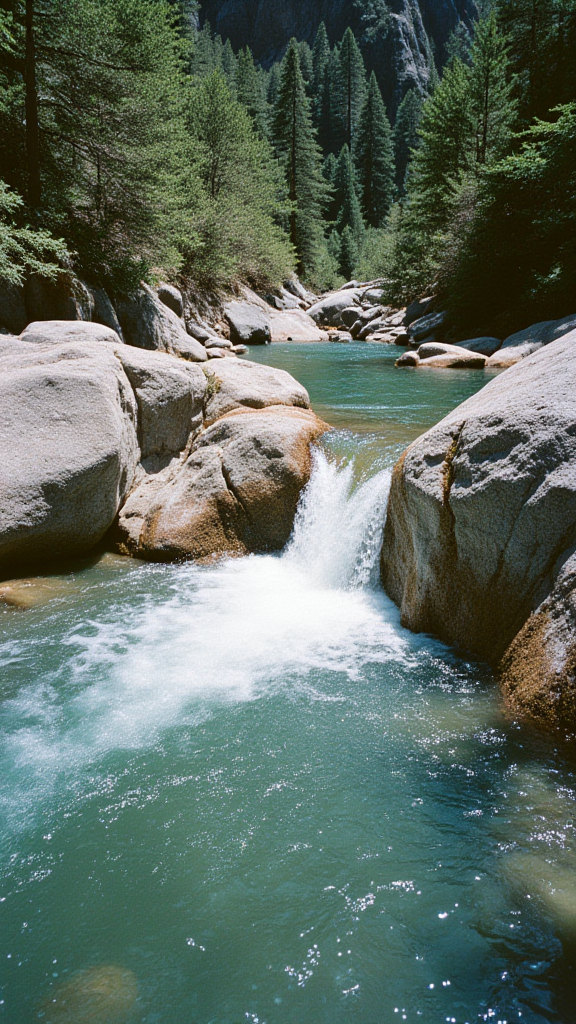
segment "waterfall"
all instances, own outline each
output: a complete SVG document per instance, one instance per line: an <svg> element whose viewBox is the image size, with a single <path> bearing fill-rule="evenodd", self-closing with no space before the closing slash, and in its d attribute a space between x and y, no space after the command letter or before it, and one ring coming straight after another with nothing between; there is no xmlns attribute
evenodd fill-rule
<svg viewBox="0 0 576 1024"><path fill-rule="evenodd" d="M334 462L330 462L322 451L315 451L311 479L301 499L292 537L283 557L297 565L316 582L332 588L359 589L377 584L380 548L391 475L389 470L384 469L355 488L353 484L354 467L352 461L340 467Z"/></svg>

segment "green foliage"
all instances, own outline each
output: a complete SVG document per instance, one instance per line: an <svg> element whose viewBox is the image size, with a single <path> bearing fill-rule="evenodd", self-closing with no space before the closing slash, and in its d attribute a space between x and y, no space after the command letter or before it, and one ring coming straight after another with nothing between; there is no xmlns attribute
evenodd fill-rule
<svg viewBox="0 0 576 1024"><path fill-rule="evenodd" d="M364 41L371 41L378 36L382 38L386 36L390 26L391 21L389 8L385 0L354 0L353 5L361 14L362 33Z"/></svg>
<svg viewBox="0 0 576 1024"><path fill-rule="evenodd" d="M340 253L340 264L339 268L346 280L351 278L358 260L359 254L359 248L351 228L348 224L344 229L341 236Z"/></svg>
<svg viewBox="0 0 576 1024"><path fill-rule="evenodd" d="M343 134L343 140L351 151L367 90L366 81L366 75L363 58L352 30L348 27L343 38L338 53L335 96L336 110Z"/></svg>
<svg viewBox="0 0 576 1024"><path fill-rule="evenodd" d="M467 327L483 329L496 321L504 331L542 319L552 319L574 310L576 271L576 102L556 108L547 121L538 120L522 136L522 148L490 169L482 180L472 223L451 273L447 293L449 309L455 322Z"/></svg>
<svg viewBox="0 0 576 1024"><path fill-rule="evenodd" d="M238 54L235 78L237 98L248 112L261 136L266 136L268 129L268 105L266 100L264 82L262 73L257 69L250 49L247 47Z"/></svg>
<svg viewBox="0 0 576 1024"><path fill-rule="evenodd" d="M183 275L209 285L222 285L234 279L246 280L256 286L284 279L294 268L293 256L286 237L278 222L287 209L283 178L268 143L259 136L247 111L232 95L222 72L216 71L196 86L190 100L188 123L201 191L191 206L191 216L181 242L184 258Z"/></svg>
<svg viewBox="0 0 576 1024"><path fill-rule="evenodd" d="M394 145L397 189L402 194L405 188L406 171L413 151L418 147L420 139L418 133L422 112L423 100L416 89L410 89L405 95L398 108L394 130Z"/></svg>
<svg viewBox="0 0 576 1024"><path fill-rule="evenodd" d="M576 46L576 0L499 0L496 7L499 24L509 42L512 67L517 76L516 94L519 102L519 115L524 126L528 126L533 117L546 117L550 107L572 101L576 95L576 61L574 57Z"/></svg>
<svg viewBox="0 0 576 1024"><path fill-rule="evenodd" d="M506 42L500 33L495 16L491 13L476 25L468 67L456 56L446 66L442 80L424 106L418 132L419 144L412 157L406 178L406 200L398 222L390 276L389 297L398 300L410 299L457 264L458 254L473 214L479 182L484 170L504 153L511 142L511 131L515 115L514 81L510 74Z"/></svg>
<svg viewBox="0 0 576 1024"><path fill-rule="evenodd" d="M354 152L354 161L361 194L363 209L367 223L372 227L379 227L389 212L394 196L395 188L394 179L395 175L394 156L391 130L378 84L374 72L370 78L368 90L359 121Z"/></svg>
<svg viewBox="0 0 576 1024"><path fill-rule="evenodd" d="M15 285L21 285L29 272L55 280L60 268L68 262L69 256L63 241L55 239L46 232L16 225L15 219L23 207L23 201L21 197L10 191L4 182L0 180L0 279Z"/></svg>
<svg viewBox="0 0 576 1024"><path fill-rule="evenodd" d="M341 235L348 226L356 245L360 243L364 229L361 208L357 193L357 185L354 167L348 147L345 145L342 149L336 165L334 176L334 196L332 201L336 209L335 224L337 230Z"/></svg>
<svg viewBox="0 0 576 1024"><path fill-rule="evenodd" d="M364 281L373 280L377 278L388 279L394 256L395 228L399 207L393 207L386 227L381 229L368 228L364 235L357 263L353 273L354 278Z"/></svg>
<svg viewBox="0 0 576 1024"><path fill-rule="evenodd" d="M458 59L466 64L470 64L471 56L472 37L469 28L460 20L457 27L451 32L446 45L446 49L449 60Z"/></svg>
<svg viewBox="0 0 576 1024"><path fill-rule="evenodd" d="M325 23L322 21L318 28L312 52L312 76L311 83L313 94L317 97L323 85L325 72L330 63L331 55L331 51Z"/></svg>
<svg viewBox="0 0 576 1024"><path fill-rule="evenodd" d="M24 6L17 0L13 5L15 61L6 111L0 119L0 174L37 207L37 218L42 226L63 237L76 253L76 268L82 273L101 282L139 277L146 268L156 263L175 268L179 258L173 242L180 204L178 177L185 142L179 110L187 45L178 28L178 13L173 6L160 0L36 0L36 52L37 150L30 144L34 116L29 109L30 89L17 65L24 51ZM35 160L39 171L38 186L34 188Z"/></svg>
<svg viewBox="0 0 576 1024"><path fill-rule="evenodd" d="M509 73L508 44L498 28L495 13L491 13L477 24L470 53L471 64L470 79L471 104L475 123L476 161L480 164L490 163L501 156L509 143L511 131L516 115L516 102L513 97L515 82Z"/></svg>
<svg viewBox="0 0 576 1024"><path fill-rule="evenodd" d="M220 66L231 92L234 94L236 89L236 77L240 56L236 57L229 39L227 39L223 48L220 62Z"/></svg>
<svg viewBox="0 0 576 1024"><path fill-rule="evenodd" d="M297 253L299 270L306 276L312 273L324 247L322 212L328 196L328 187L321 173L321 153L317 143L300 66L299 47L294 38L290 43L282 64L281 77L273 124L273 136L278 153L284 167L291 207L289 218L290 239Z"/></svg>

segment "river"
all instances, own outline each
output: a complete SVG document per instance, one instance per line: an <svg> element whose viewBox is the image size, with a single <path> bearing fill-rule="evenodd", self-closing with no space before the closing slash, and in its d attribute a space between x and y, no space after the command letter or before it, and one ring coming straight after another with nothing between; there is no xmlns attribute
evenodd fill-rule
<svg viewBox="0 0 576 1024"><path fill-rule="evenodd" d="M576 1019L576 792L573 768L555 744L506 718L490 670L430 639L403 631L396 609L378 587L378 553L391 465L407 443L485 383L486 375L473 371L397 371L387 346L291 345L252 350L250 357L289 370L309 389L315 410L337 429L323 443L290 542L283 554L230 560L211 567L149 565L109 556L59 580L60 596L32 612L0 611L2 841L0 1022L57 1024L390 1024L397 1021L460 1024L481 1021L572 1024Z"/></svg>

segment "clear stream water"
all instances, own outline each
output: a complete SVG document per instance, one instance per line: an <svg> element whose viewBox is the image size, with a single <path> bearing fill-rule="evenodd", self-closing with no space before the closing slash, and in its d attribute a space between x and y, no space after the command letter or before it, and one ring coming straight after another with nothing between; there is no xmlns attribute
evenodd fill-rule
<svg viewBox="0 0 576 1024"><path fill-rule="evenodd" d="M395 372L392 351L375 346L285 345L252 352L252 357L290 370L309 388L316 410L337 428L319 453L290 544L280 556L225 561L215 567L145 565L109 556L59 580L60 597L30 612L0 612L2 842L0 1019L10 1024L242 1024L356 1024L576 1021L576 794L573 768L561 748L506 719L488 667L461 658L438 642L403 631L395 608L377 586L377 563L390 466L406 443L486 382L479 372Z"/></svg>

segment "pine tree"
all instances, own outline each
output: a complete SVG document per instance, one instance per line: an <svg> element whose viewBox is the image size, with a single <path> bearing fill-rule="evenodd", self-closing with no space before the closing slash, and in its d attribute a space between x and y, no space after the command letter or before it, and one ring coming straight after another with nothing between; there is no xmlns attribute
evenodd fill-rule
<svg viewBox="0 0 576 1024"><path fill-rule="evenodd" d="M471 99L475 121L476 159L479 164L486 164L502 155L510 138L511 130L516 114L516 103L512 95L515 83L510 76L507 44L498 27L494 11L488 17L479 21L476 26L471 52Z"/></svg>
<svg viewBox="0 0 576 1024"><path fill-rule="evenodd" d="M236 90L238 99L246 109L252 118L259 132L262 136L266 135L268 124L268 113L262 80L254 62L251 49L247 46L244 50L240 50L237 60L236 75Z"/></svg>
<svg viewBox="0 0 576 1024"><path fill-rule="evenodd" d="M300 67L299 50L296 40L292 38L282 64L280 84L274 119L274 138L285 167L290 202L292 206L289 219L290 238L298 257L299 270L305 274L312 271L323 244L322 210L327 198L328 187L321 173L321 153L316 141L303 79Z"/></svg>
<svg viewBox="0 0 576 1024"><path fill-rule="evenodd" d="M510 55L513 70L518 78L517 95L519 102L519 113L524 125L528 126L534 116L545 117L549 109L557 104L572 101L576 93L576 61L574 57L576 42L576 11L572 0L507 0L497 5L497 15L500 26L510 44Z"/></svg>
<svg viewBox="0 0 576 1024"><path fill-rule="evenodd" d="M450 33L446 45L446 50L449 60L456 58L460 59L464 64L470 64L471 60L471 54L472 38L469 28L460 20L455 29Z"/></svg>
<svg viewBox="0 0 576 1024"><path fill-rule="evenodd" d="M314 97L313 106L314 123L318 133L318 141L325 155L335 150L338 140L342 138L341 121L338 116L336 95L338 91L337 84L339 69L337 54L330 54L324 68L318 90Z"/></svg>
<svg viewBox="0 0 576 1024"><path fill-rule="evenodd" d="M224 284L235 278L247 280L255 285L281 281L293 268L293 254L286 235L278 225L286 204L285 184L270 144L259 136L247 111L233 96L221 71L217 71L197 85L192 95L188 123L194 156L194 167L202 185L202 193L191 209L190 225L184 241L184 274L211 286Z"/></svg>
<svg viewBox="0 0 576 1024"><path fill-rule="evenodd" d="M340 46L338 56L338 107L344 133L344 140L351 151L366 92L366 74L362 55L352 31L349 27L345 33Z"/></svg>
<svg viewBox="0 0 576 1024"><path fill-rule="evenodd" d="M452 212L456 192L462 175L472 164L472 141L474 130L474 119L472 107L469 72L465 65L456 58L446 69L443 78L433 94L424 105L419 129L420 143L411 163L408 190L410 204L419 220L421 227L431 231L441 230L445 227Z"/></svg>
<svg viewBox="0 0 576 1024"><path fill-rule="evenodd" d="M14 185L36 211L35 222L64 237L70 249L78 251L76 266L83 273L101 281L132 273L143 274L145 266L177 259L172 242L182 212L181 171L188 158L181 111L189 46L180 29L178 8L161 0L29 0L12 0L15 33L12 54L28 68L23 82L17 69L8 111L0 119L0 176ZM20 158L27 151L27 163Z"/></svg>
<svg viewBox="0 0 576 1024"><path fill-rule="evenodd" d="M423 100L416 89L410 89L405 95L398 108L394 130L394 143L396 174L396 184L400 194L404 193L406 172L412 153L417 147L419 143L418 130L422 113Z"/></svg>
<svg viewBox="0 0 576 1024"><path fill-rule="evenodd" d="M221 57L221 68L225 77L229 87L234 95L236 87L236 83L237 59L229 39L226 39Z"/></svg>
<svg viewBox="0 0 576 1024"><path fill-rule="evenodd" d="M354 163L361 192L362 204L366 220L370 227L380 227L389 211L393 201L395 189L394 183L395 171L391 129L375 74L372 72L364 105L359 120L354 151Z"/></svg>
<svg viewBox="0 0 576 1024"><path fill-rule="evenodd" d="M307 87L307 89L310 89L312 85L313 75L313 56L312 51L308 43L304 40L298 43L300 62L302 76Z"/></svg>
<svg viewBox="0 0 576 1024"><path fill-rule="evenodd" d="M211 29L209 22L205 22L201 30L196 33L191 61L191 71L193 75L202 78L207 77L218 67L219 63L215 54L214 42Z"/></svg>
<svg viewBox="0 0 576 1024"><path fill-rule="evenodd" d="M274 63L271 68L267 76L267 81L265 86L266 90L266 97L269 107L275 108L277 101L279 92L281 72L279 63Z"/></svg>
<svg viewBox="0 0 576 1024"><path fill-rule="evenodd" d="M339 267L340 271L347 280L351 278L359 257L359 248L351 227L347 225L342 232L340 243L340 248Z"/></svg>
<svg viewBox="0 0 576 1024"><path fill-rule="evenodd" d="M349 149L346 145L342 148L337 164L334 181L335 193L334 202L337 208L336 223L336 228L340 234L349 226L356 244L360 243L364 230L361 209L356 189L356 181L354 169Z"/></svg>
<svg viewBox="0 0 576 1024"><path fill-rule="evenodd" d="M330 64L331 51L325 23L322 21L318 28L312 52L312 74L311 85L314 98L318 97L324 82L324 76L326 68Z"/></svg>

